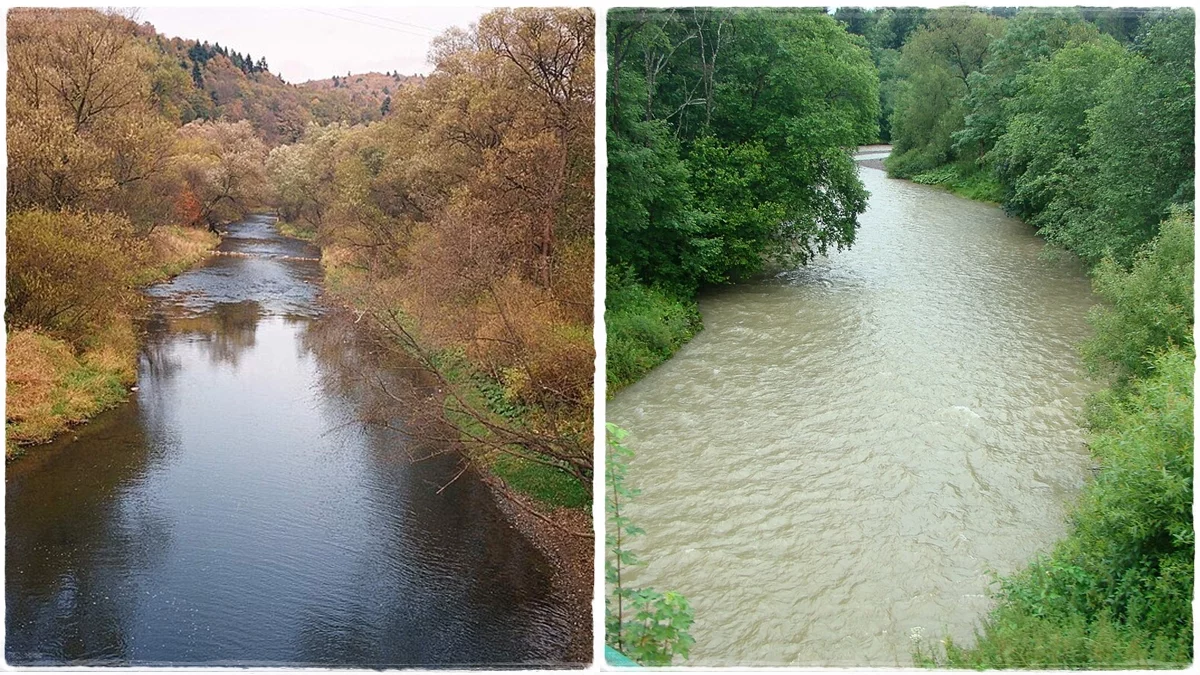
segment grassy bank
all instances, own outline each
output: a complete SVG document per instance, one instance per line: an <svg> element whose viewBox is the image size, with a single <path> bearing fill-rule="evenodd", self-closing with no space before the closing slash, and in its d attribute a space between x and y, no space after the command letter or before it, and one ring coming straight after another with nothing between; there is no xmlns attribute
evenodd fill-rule
<svg viewBox="0 0 1200 675"><path fill-rule="evenodd" d="M999 206L1003 197L1002 187L997 179L989 172L978 168L971 164L949 164L930 171L923 172L912 176L911 180L917 183L942 187L957 195L970 199Z"/></svg>
<svg viewBox="0 0 1200 675"><path fill-rule="evenodd" d="M279 220L277 224L279 232L285 236L311 242L316 240L317 233L317 229L309 224L303 223L295 223Z"/></svg>
<svg viewBox="0 0 1200 675"><path fill-rule="evenodd" d="M133 313L127 305L120 310L105 314L102 320L65 329L39 326L10 329L7 334L6 359L6 457L19 455L29 445L47 442L69 427L83 422L126 399L130 386L135 382L138 341L134 328ZM140 260L143 264L127 277L134 288L168 278L201 261L217 242L217 236L205 230L177 227L161 227L150 234Z"/></svg>
<svg viewBox="0 0 1200 675"><path fill-rule="evenodd" d="M605 318L607 337L606 375L608 396L639 380L655 367L668 359L704 327L694 298L683 298L662 289L645 285L628 277L623 277L610 272L608 280Z"/></svg>
<svg viewBox="0 0 1200 675"><path fill-rule="evenodd" d="M520 402L510 387L492 374L481 369L459 348L430 348L420 345L446 383L469 408L468 413L450 396L443 397L440 415L457 428L466 454L478 469L499 479L512 491L532 498L543 510L552 511L559 507L590 512L591 494L578 479L547 456L522 457L527 451L511 454L490 446L498 438L492 426L519 430L534 430L538 428L541 411L531 409ZM350 263L352 255L335 247L325 247L321 259L326 273L326 291L332 296L360 311L378 311L379 287L363 270ZM403 308L388 307L403 315ZM399 349L406 350L406 346L396 342Z"/></svg>

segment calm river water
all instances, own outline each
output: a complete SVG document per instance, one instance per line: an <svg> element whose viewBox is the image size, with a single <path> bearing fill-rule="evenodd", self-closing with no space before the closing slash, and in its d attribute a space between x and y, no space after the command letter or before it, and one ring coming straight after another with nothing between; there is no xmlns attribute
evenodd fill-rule
<svg viewBox="0 0 1200 675"><path fill-rule="evenodd" d="M608 406L608 419L628 429L635 453L628 482L644 490L627 513L648 532L633 547L649 564L632 576L632 585L679 590L692 601L696 617L691 665L911 665L913 638L969 640L988 606L988 570L1012 571L1065 533L1066 508L1083 484L1089 462L1078 417L1089 386L1073 348L1089 334L1085 316L1094 299L1078 263L1047 259L1031 228L993 208L862 167L859 173L872 196L854 247L773 278L717 291L700 299L706 329L672 359L617 396Z"/></svg>
<svg viewBox="0 0 1200 675"><path fill-rule="evenodd" d="M484 486L464 477L437 493L459 471L452 460L409 463L399 437L361 422L361 385L345 368L354 337L322 316L316 301L322 277L315 248L279 236L266 216L233 225L220 248L243 255L214 257L206 264L154 289L150 336L140 362L139 390L129 402L7 468L6 657L12 664L340 664L366 666L417 664L505 664L561 661L569 636L565 613L550 595L550 569L541 555L504 522Z"/></svg>

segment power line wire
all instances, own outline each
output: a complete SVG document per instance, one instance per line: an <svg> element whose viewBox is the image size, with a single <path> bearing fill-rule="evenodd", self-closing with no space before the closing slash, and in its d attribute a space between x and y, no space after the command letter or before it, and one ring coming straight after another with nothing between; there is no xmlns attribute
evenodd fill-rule
<svg viewBox="0 0 1200 675"><path fill-rule="evenodd" d="M429 27L380 16L347 8L339 8L343 11L352 13L367 17L414 28L427 31L436 36L440 31Z"/></svg>
<svg viewBox="0 0 1200 675"><path fill-rule="evenodd" d="M393 27L370 22L320 11L308 8L303 8L307 11L329 17L357 23L381 29L388 30L415 37L427 39L431 36L429 36Z"/></svg>

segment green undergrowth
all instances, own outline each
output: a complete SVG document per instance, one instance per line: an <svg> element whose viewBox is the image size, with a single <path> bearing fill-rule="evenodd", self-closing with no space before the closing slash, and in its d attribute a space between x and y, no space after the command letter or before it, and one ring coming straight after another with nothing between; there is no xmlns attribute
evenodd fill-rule
<svg viewBox="0 0 1200 675"><path fill-rule="evenodd" d="M277 224L278 231L284 236L311 242L315 240L317 235L317 231L315 227L304 223L292 223L279 220Z"/></svg>
<svg viewBox="0 0 1200 675"><path fill-rule="evenodd" d="M606 370L608 396L637 381L656 366L668 359L702 329L702 321L695 301L653 286L647 286L626 276L609 273L606 306L607 355Z"/></svg>
<svg viewBox="0 0 1200 675"><path fill-rule="evenodd" d="M999 181L988 171L961 164L950 164L931 170L922 172L912 176L913 181L920 184L940 186L961 197L992 204L998 204L1003 200L1002 187Z"/></svg>
<svg viewBox="0 0 1200 675"><path fill-rule="evenodd" d="M473 453L473 458L512 489L550 508L561 507L586 510L590 508L591 498L584 486L564 466L560 468L552 458L538 455L536 459L523 456L530 454L522 448L514 448L512 453L498 450L480 450ZM531 411L515 399L500 381L474 368L461 350L442 350L431 355L432 364L459 392L465 403L475 411L494 416L496 424L515 429L527 428ZM460 430L464 439L487 438L491 433L477 415L464 412L448 398L444 405L445 418Z"/></svg>

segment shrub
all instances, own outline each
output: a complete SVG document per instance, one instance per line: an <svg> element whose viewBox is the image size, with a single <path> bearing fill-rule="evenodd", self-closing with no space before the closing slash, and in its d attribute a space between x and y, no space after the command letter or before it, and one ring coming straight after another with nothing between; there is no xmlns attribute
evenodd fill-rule
<svg viewBox="0 0 1200 675"><path fill-rule="evenodd" d="M683 301L657 287L643 285L632 278L630 274L621 275L610 270L608 281L606 321L607 339L607 379L609 395L641 378L644 374L668 358L694 336L702 327L698 310L694 301Z"/></svg>
<svg viewBox="0 0 1200 675"><path fill-rule="evenodd" d="M1093 371L1114 371L1119 381L1148 374L1155 355L1173 346L1192 345L1194 257L1194 215L1180 211L1161 224L1161 233L1137 258L1128 271L1110 258L1103 261L1094 272L1094 289L1108 302L1092 310L1091 321L1095 329L1095 336L1083 345L1082 354Z"/></svg>
<svg viewBox="0 0 1200 675"><path fill-rule="evenodd" d="M132 291L133 273L146 256L146 244L133 236L133 227L127 219L119 215L34 210L11 214L8 219L7 282L5 318L11 328L38 327L79 347L133 304L138 296Z"/></svg>

